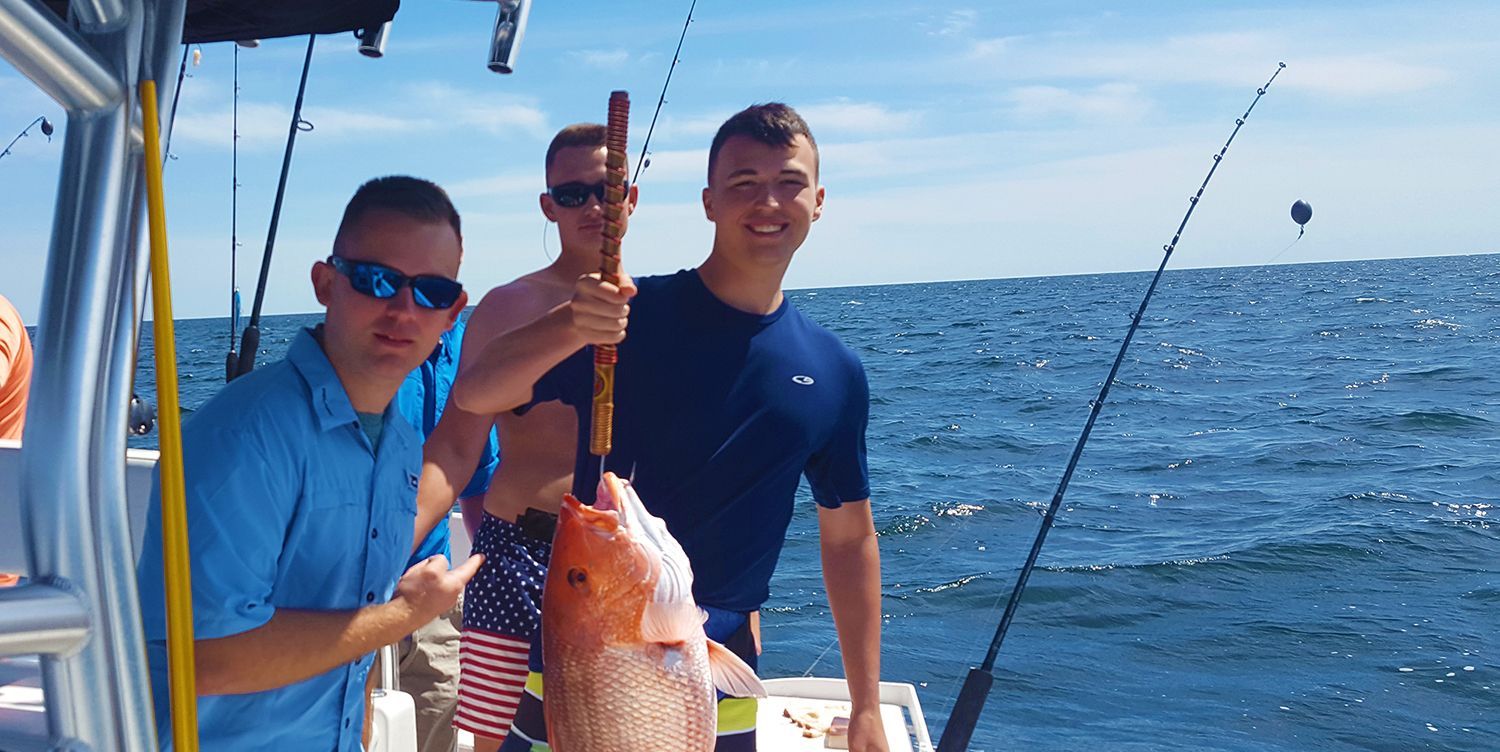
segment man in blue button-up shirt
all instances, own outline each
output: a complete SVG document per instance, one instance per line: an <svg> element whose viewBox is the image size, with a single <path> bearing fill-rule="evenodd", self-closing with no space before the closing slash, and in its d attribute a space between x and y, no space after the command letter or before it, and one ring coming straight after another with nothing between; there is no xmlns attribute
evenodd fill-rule
<svg viewBox="0 0 1500 752"><path fill-rule="evenodd" d="M454 282L462 255L459 217L441 188L414 178L388 177L362 185L345 211L329 261L314 263L311 276L318 299L327 309L324 325L298 334L285 359L235 380L195 413L183 429L188 530L190 543L199 727L204 750L359 750L363 722L365 679L374 649L395 642L451 607L480 562L477 557L452 570L440 555L402 573L412 549L416 493L421 467L421 439L391 404L405 376L427 357L467 300ZM138 574L159 728L169 729L159 491L154 496Z"/></svg>

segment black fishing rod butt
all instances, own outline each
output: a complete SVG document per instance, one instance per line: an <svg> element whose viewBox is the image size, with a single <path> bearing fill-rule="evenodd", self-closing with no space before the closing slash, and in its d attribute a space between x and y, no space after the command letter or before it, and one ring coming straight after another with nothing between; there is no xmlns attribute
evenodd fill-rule
<svg viewBox="0 0 1500 752"><path fill-rule="evenodd" d="M259 351L260 333L257 326L252 325L247 327L242 334L241 344L238 361L234 376L235 378L247 374L254 368L256 355Z"/></svg>
<svg viewBox="0 0 1500 752"><path fill-rule="evenodd" d="M937 752L966 752L994 680L993 674L982 668L975 667L970 670L937 746Z"/></svg>

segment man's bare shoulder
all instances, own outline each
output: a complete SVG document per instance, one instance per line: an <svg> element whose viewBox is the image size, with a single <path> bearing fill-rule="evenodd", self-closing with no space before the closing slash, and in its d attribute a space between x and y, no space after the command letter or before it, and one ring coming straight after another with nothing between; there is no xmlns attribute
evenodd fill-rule
<svg viewBox="0 0 1500 752"><path fill-rule="evenodd" d="M535 320L570 298L573 280L561 280L546 268L528 274L492 289L485 295L469 318L469 331L478 331L485 336L495 336Z"/></svg>

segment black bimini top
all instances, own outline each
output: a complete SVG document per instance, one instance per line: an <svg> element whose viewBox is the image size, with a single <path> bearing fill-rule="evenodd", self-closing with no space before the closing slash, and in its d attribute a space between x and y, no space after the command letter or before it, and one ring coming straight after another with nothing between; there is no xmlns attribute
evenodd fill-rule
<svg viewBox="0 0 1500 752"><path fill-rule="evenodd" d="M392 19L399 6L399 0L188 0L182 41L186 44L275 38L313 34L332 34L376 27ZM68 0L46 0L44 4L60 16L66 19Z"/></svg>

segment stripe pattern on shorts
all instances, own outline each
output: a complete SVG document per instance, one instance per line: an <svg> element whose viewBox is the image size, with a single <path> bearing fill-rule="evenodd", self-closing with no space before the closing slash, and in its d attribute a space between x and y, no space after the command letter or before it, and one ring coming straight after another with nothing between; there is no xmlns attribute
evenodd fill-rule
<svg viewBox="0 0 1500 752"><path fill-rule="evenodd" d="M514 717L518 700L527 677L528 640L468 628L463 631L461 647L461 675L458 703L454 721L456 726L482 736L499 739L507 735Z"/></svg>

